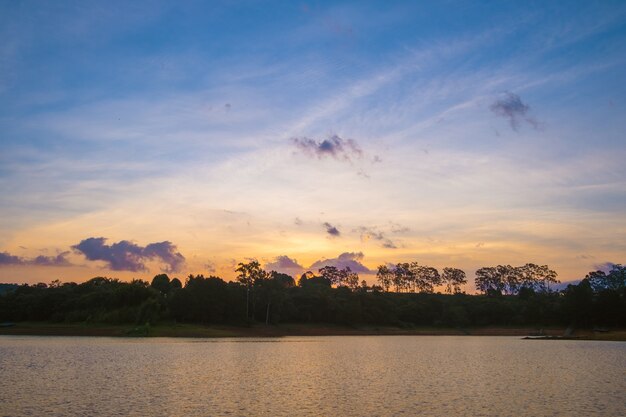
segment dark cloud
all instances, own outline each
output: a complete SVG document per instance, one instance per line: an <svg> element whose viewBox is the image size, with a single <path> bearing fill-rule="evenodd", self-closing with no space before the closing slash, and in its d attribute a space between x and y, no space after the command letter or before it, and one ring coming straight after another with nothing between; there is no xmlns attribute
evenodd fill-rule
<svg viewBox="0 0 626 417"><path fill-rule="evenodd" d="M295 224L299 226L303 224L303 222L300 218L296 217L294 221Z"/></svg>
<svg viewBox="0 0 626 417"><path fill-rule="evenodd" d="M362 158L363 152L356 142L351 139L345 140L335 134L329 138L319 142L314 139L303 137L290 139L296 148L306 155L320 159L327 157L331 157L340 160L350 161L354 158Z"/></svg>
<svg viewBox="0 0 626 417"><path fill-rule="evenodd" d="M304 267L297 262L296 260L284 255L282 255L275 258L273 262L269 262L265 264L265 270L272 270L290 275L295 277L301 275L304 271Z"/></svg>
<svg viewBox="0 0 626 417"><path fill-rule="evenodd" d="M185 262L185 258L181 253L176 251L177 247L167 240L162 242L152 243L147 245L143 252L145 258L152 259L159 259L167 265L166 272L178 272Z"/></svg>
<svg viewBox="0 0 626 417"><path fill-rule="evenodd" d="M329 235L334 236L340 236L340 231L334 226L327 222L326 222L322 224L326 229L326 231Z"/></svg>
<svg viewBox="0 0 626 417"><path fill-rule="evenodd" d="M164 269L165 272L178 272L185 261L184 256L178 252L176 246L167 241L148 244L147 246L143 247L125 240L109 245L105 244L106 238L101 237L97 238L92 238L83 239L79 244L72 246L73 249L81 253L89 260L95 261L98 260L105 261L111 270L142 271L146 270L144 262L150 260L158 260L167 265Z"/></svg>
<svg viewBox="0 0 626 417"><path fill-rule="evenodd" d="M315 261L309 268L311 271L316 271L321 268L327 266L334 266L340 269L348 267L354 272L361 273L372 273L372 271L361 263L361 262L365 255L361 252L346 252L341 254L336 258Z"/></svg>
<svg viewBox="0 0 626 417"><path fill-rule="evenodd" d="M527 104L523 103L520 97L514 93L506 92L503 96L490 105L490 110L497 115L509 120L510 125L513 130L517 131L522 121L527 123L536 129L538 128L538 123L534 118L527 116L530 108Z"/></svg>
<svg viewBox="0 0 626 417"><path fill-rule="evenodd" d="M0 265L18 265L26 263L23 259L17 256L11 254L7 252L0 252Z"/></svg>
<svg viewBox="0 0 626 417"><path fill-rule="evenodd" d="M31 259L19 257L6 252L0 253L0 266L5 265L24 265L47 266L70 266L72 265L65 257L71 252L67 251L54 256L47 256L41 255Z"/></svg>
<svg viewBox="0 0 626 417"><path fill-rule="evenodd" d="M69 251L65 251L55 256L46 256L40 255L29 262L34 265L45 266L68 266L72 265L66 258L70 253Z"/></svg>

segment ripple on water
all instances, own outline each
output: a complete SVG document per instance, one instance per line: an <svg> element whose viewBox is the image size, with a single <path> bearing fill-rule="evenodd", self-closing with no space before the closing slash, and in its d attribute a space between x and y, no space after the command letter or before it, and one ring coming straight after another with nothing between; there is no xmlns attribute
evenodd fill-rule
<svg viewBox="0 0 626 417"><path fill-rule="evenodd" d="M545 415L626 415L626 343L579 341L528 341L513 337L421 336L292 337L276 339L135 339L59 337L22 337L0 336L0 415L64 416L69 415L111 415L270 416L319 415L356 416L471 415L528 416Z"/></svg>

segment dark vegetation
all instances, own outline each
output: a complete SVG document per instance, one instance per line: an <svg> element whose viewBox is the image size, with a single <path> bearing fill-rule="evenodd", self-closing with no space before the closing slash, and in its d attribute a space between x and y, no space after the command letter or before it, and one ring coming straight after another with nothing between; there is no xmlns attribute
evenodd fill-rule
<svg viewBox="0 0 626 417"><path fill-rule="evenodd" d="M482 326L529 326L626 327L626 267L615 265L609 273L599 271L591 272L577 285L569 285L565 290L553 291L549 285L557 283L556 273L547 267L530 264L519 267L504 265L478 269L475 281L479 295L461 294L461 286L466 283L465 272L447 267L440 273L434 268L413 263L378 267L377 285L369 286L354 272L329 266L319 270L317 275L307 271L296 281L290 275L264 271L257 261L239 264L237 281L227 282L216 276L190 275L183 284L178 278L171 279L165 274L155 276L150 283L140 280L125 282L110 278L98 277L80 284L55 281L49 284L24 285L0 284L0 322L38 321L74 323L139 324L163 322L244 325L255 323L275 324L284 323L323 323L345 325L383 325L405 327L422 326L463 327ZM445 293L434 293L435 288L445 288Z"/></svg>

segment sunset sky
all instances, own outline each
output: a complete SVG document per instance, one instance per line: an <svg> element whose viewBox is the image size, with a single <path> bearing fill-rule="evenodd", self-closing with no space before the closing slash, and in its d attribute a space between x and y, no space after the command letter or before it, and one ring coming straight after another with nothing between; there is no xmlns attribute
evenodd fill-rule
<svg viewBox="0 0 626 417"><path fill-rule="evenodd" d="M0 282L81 281L97 276L149 279L162 270L180 278L192 273L234 278L234 264L254 257L267 267L296 275L326 265L350 266L373 284L371 271L381 264L414 261L439 268L449 266L465 269L471 281L476 268L501 264L548 263L563 281L575 280L608 263L626 263L626 3L619 1L587 2L376 2L240 1L185 2L69 1L39 2L0 0Z"/></svg>

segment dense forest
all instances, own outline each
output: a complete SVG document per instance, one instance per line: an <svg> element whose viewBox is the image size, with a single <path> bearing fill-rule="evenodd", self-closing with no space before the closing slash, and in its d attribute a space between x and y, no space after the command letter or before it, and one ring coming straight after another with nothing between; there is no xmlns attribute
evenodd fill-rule
<svg viewBox="0 0 626 417"><path fill-rule="evenodd" d="M614 265L608 273L601 271L590 272L580 283L556 292L549 285L558 283L555 272L544 266L529 264L518 267L503 265L482 268L476 271L475 285L479 295L464 294L461 289L467 282L465 272L454 268L444 268L441 274L437 269L415 263L378 266L376 285L370 286L349 268L323 267L315 274L309 270L297 280L286 274L263 270L257 260L237 265L237 281L228 282L216 276L190 275L183 283L164 274L156 275L150 283L142 280L126 282L111 278L97 277L80 284L56 282L34 285L0 284L0 321L32 321L102 323L114 324L171 322L244 325L255 323L273 324L310 322L349 325L432 326L463 327L496 325L511 326L626 327L626 266ZM435 292L440 287L444 292Z"/></svg>

